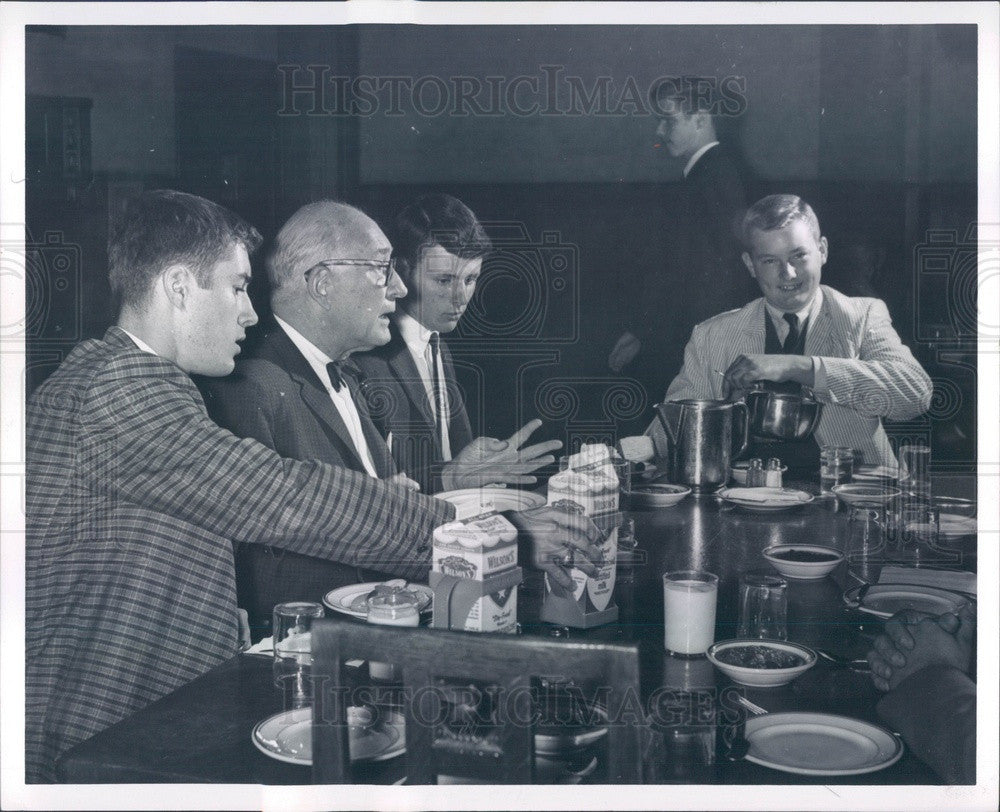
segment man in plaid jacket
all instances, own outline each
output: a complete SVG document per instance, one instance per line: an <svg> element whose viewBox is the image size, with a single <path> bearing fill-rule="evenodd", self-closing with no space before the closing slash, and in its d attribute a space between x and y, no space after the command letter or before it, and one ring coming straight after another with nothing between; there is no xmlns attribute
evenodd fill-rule
<svg viewBox="0 0 1000 812"><path fill-rule="evenodd" d="M454 517L453 507L392 483L314 461L289 461L252 439L240 439L211 422L189 374L227 375L255 314L246 293L250 277L249 254L260 244L260 235L240 218L208 201L177 191L146 192L131 203L109 241L110 281L122 305L118 321L101 340L82 341L32 397L27 408L26 645L26 782L53 780L55 759L65 750L208 670L237 651L238 632L232 550L234 540L268 545L421 580L429 567L429 540L434 527ZM559 580L570 580L556 561L570 544L597 561L596 528L570 515L551 511L519 519L532 535L534 561Z"/></svg>

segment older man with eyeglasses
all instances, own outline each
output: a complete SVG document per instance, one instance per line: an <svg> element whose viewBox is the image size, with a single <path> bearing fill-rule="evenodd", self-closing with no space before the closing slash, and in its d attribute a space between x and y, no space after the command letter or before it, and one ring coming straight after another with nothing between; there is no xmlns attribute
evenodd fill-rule
<svg viewBox="0 0 1000 812"><path fill-rule="evenodd" d="M209 413L219 424L240 436L256 439L286 457L302 460L315 459L418 489L417 483L398 472L388 444L373 421L362 390L360 374L349 356L385 344L390 340L389 316L408 289L396 271L390 242L374 221L355 207L328 200L304 205L281 228L267 262L273 317L257 347L239 359L231 377L199 380ZM249 611L255 638L266 630L273 605L287 600L319 600L328 590L354 582L375 580L383 575L259 545L239 545L236 551L238 601ZM506 443L515 464L537 447L519 450L522 439L515 437ZM551 456L526 461L528 468L553 461Z"/></svg>

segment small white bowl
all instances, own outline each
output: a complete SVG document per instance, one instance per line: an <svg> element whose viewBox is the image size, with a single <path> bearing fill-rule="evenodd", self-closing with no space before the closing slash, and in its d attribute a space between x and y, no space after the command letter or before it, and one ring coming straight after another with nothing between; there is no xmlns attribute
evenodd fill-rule
<svg viewBox="0 0 1000 812"><path fill-rule="evenodd" d="M814 651L804 646L783 641L750 639L735 639L715 643L708 649L707 657L717 668L735 682L752 687L775 687L786 685L816 664L817 656ZM757 668L734 665L718 660L718 653L729 649L750 647L755 646L797 655L806 661L802 664L785 668Z"/></svg>
<svg viewBox="0 0 1000 812"><path fill-rule="evenodd" d="M803 580L817 580L825 577L843 560L844 556L840 551L832 547L804 544L769 545L761 554L785 577ZM799 551L827 556L826 560L806 561L795 561L779 557L775 554L788 553L794 551Z"/></svg>
<svg viewBox="0 0 1000 812"><path fill-rule="evenodd" d="M736 484L746 486L748 469L748 463L744 462L737 462L732 465L731 470L731 477ZM787 471L789 466L785 465L781 468L782 477Z"/></svg>
<svg viewBox="0 0 1000 812"><path fill-rule="evenodd" d="M651 509L672 507L680 502L692 492L689 486L661 483L639 484L628 494L630 508L635 509Z"/></svg>
<svg viewBox="0 0 1000 812"><path fill-rule="evenodd" d="M889 502L902 494L899 488L887 487L873 483L846 483L834 487L832 491L841 501L850 506L859 505L885 506Z"/></svg>

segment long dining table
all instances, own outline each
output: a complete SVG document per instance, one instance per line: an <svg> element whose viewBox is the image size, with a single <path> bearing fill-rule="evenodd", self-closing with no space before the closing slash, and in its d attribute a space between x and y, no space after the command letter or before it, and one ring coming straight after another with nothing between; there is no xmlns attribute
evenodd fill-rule
<svg viewBox="0 0 1000 812"><path fill-rule="evenodd" d="M642 692L647 696L659 689L687 691L692 680L715 696L721 688L734 687L706 661L681 661L664 652L662 574L673 569L701 569L719 575L716 640L736 637L738 583L741 574L751 570L772 571L761 553L767 546L781 543L820 544L846 549L849 511L833 496L817 494L811 503L780 513L758 513L731 506L713 494L692 494L674 507L634 512L636 547L622 551L616 576L615 601L619 608L619 621L584 631L542 623L538 617L545 586L539 573L529 573L520 587L518 617L521 634L639 644ZM191 783L310 784L310 767L278 761L261 753L250 740L254 724L283 710L281 694L273 684L270 656L242 653L63 754L57 766L58 779L66 783ZM850 610L843 601L844 591L857 584L844 561L830 576L814 581L788 579L788 640L848 658L863 658L882 621ZM720 755L713 764L687 767L682 759L670 764L670 753L647 745L643 746L646 781L686 784L941 784L934 772L906 749L897 763L872 774L818 777L781 772L743 760L731 761ZM837 714L879 724L875 706L879 697L868 674L822 660L788 686L766 689L737 686L739 694L767 711L806 711ZM976 538L968 537L941 546L941 555L924 563L976 571ZM402 757L361 772L359 780L390 784L403 777ZM961 476L935 482L936 493L975 498L975 477ZM726 714L718 712L712 722L721 737ZM603 783L599 769L583 781ZM816 493L814 483L801 483Z"/></svg>

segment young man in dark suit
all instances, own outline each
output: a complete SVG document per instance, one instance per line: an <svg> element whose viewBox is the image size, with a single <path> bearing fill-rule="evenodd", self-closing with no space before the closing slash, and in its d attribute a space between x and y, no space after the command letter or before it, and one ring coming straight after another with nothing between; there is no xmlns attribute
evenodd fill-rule
<svg viewBox="0 0 1000 812"><path fill-rule="evenodd" d="M609 356L609 367L617 373L639 356L637 374L647 383L659 383L664 370L679 369L683 344L694 325L719 312L744 305L756 294L742 269L739 229L747 204L748 171L737 155L719 136L720 120L710 109L699 109L698 100L689 94L677 94L670 82L659 86L652 100L654 109L662 114L656 131L656 148L682 163L683 182L671 185L664 199L662 230L650 240L656 251L630 312L628 328L618 339ZM654 390L649 393L657 401L659 393Z"/></svg>
<svg viewBox="0 0 1000 812"><path fill-rule="evenodd" d="M392 236L397 267L409 291L399 302L390 326L391 336L389 343L356 357L374 406L392 437L392 452L399 469L418 482L424 491L435 492L480 486L491 483L534 484L531 472L554 461L549 454L562 446L557 440L519 448L542 423L533 419L505 441L474 436L460 387L457 383L453 360L444 337L456 328L474 294L485 256L491 251L491 243L473 212L458 199L444 194L424 195L402 210L395 220Z"/></svg>

